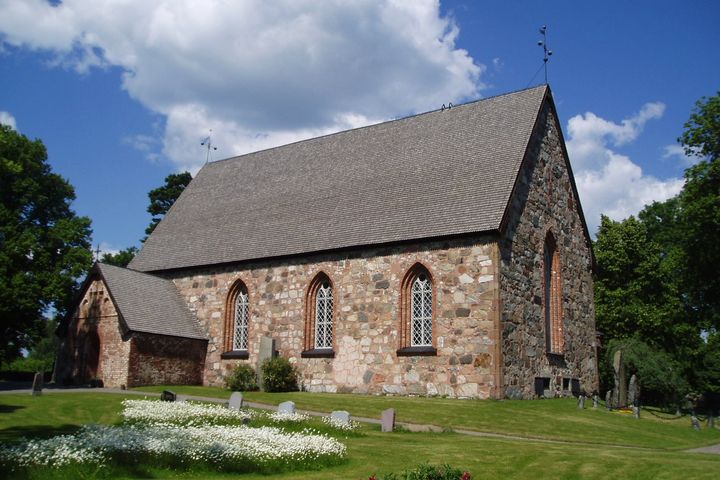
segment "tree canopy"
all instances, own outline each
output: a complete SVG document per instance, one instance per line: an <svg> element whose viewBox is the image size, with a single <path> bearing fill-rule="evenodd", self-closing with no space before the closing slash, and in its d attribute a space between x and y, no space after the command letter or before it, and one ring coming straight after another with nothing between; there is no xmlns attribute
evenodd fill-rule
<svg viewBox="0 0 720 480"><path fill-rule="evenodd" d="M149 226L146 228L145 233L148 237L152 233L160 221L169 210L192 179L190 172L183 172L176 174L171 174L166 177L164 185L152 190L148 193L150 204L147 210L153 217Z"/></svg>
<svg viewBox="0 0 720 480"><path fill-rule="evenodd" d="M698 163L686 170L684 187L676 197L646 206L637 216L618 222L603 217L594 247L598 265L595 293L597 325L608 341L635 338L641 338L644 346L638 349L666 352L683 368L685 377L696 390L707 392L720 392L720 355L716 351L720 336L720 282L717 270L720 263L720 93L713 97L700 99L695 106L679 140L687 154L698 157Z"/></svg>
<svg viewBox="0 0 720 480"><path fill-rule="evenodd" d="M101 258L100 261L105 264L112 265L125 268L132 260L138 251L138 247L129 247L114 254L112 253L104 253Z"/></svg>
<svg viewBox="0 0 720 480"><path fill-rule="evenodd" d="M31 140L7 126L0 124L0 313L1 325L0 360L9 360L19 355L21 350L30 347L34 340L41 336L45 327L44 312L53 307L61 315L67 310L78 286L78 279L87 272L92 262L90 248L91 220L77 215L70 207L75 196L73 187L61 176L53 172L47 161L47 151L40 140Z"/></svg>

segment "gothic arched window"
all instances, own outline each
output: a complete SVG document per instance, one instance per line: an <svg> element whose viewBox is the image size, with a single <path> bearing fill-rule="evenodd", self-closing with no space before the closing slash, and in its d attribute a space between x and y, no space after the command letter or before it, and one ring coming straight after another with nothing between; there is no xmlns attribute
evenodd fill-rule
<svg viewBox="0 0 720 480"><path fill-rule="evenodd" d="M400 314L401 318L400 339L401 346L397 353L401 355L431 355L436 353L434 346L434 288L432 278L428 270L422 265L418 263L409 269L401 285L401 291Z"/></svg>
<svg viewBox="0 0 720 480"><path fill-rule="evenodd" d="M306 297L305 338L305 348L301 356L308 357L333 357L334 316L333 286L331 280L325 273L321 272L313 280L308 289Z"/></svg>
<svg viewBox="0 0 720 480"><path fill-rule="evenodd" d="M250 309L248 289L242 281L238 280L230 289L226 303L225 329L224 342L224 352L221 358L248 358L249 338L249 329Z"/></svg>
<svg viewBox="0 0 720 480"><path fill-rule="evenodd" d="M564 349L564 341L562 303L562 286L560 257L555 239L551 232L548 232L544 246L543 302L545 326L546 348L549 353L562 354Z"/></svg>

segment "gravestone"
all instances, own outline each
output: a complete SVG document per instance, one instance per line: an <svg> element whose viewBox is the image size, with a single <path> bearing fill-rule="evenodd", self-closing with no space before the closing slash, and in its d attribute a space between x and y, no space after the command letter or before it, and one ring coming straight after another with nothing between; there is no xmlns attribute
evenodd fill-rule
<svg viewBox="0 0 720 480"><path fill-rule="evenodd" d="M710 428L715 428L715 418L713 414L714 413L709 413L707 419L707 427Z"/></svg>
<svg viewBox="0 0 720 480"><path fill-rule="evenodd" d="M585 400L586 398L584 394L580 394L578 397L578 409L585 409Z"/></svg>
<svg viewBox="0 0 720 480"><path fill-rule="evenodd" d="M698 419L695 415L692 415L691 418L691 424L693 429L697 431L700 431L701 429L700 423Z"/></svg>
<svg viewBox="0 0 720 480"><path fill-rule="evenodd" d="M613 395L614 393L613 404L616 407L622 407L627 405L627 382L625 376L625 370L623 362L623 353L621 349L615 352L613 358L614 384Z"/></svg>
<svg viewBox="0 0 720 480"><path fill-rule="evenodd" d="M613 394L612 390L608 390L606 393L606 397L605 399L607 411L612 409L612 402Z"/></svg>
<svg viewBox="0 0 720 480"><path fill-rule="evenodd" d="M395 411L392 407L382 412L381 423L381 432L391 432L394 430L395 422Z"/></svg>
<svg viewBox="0 0 720 480"><path fill-rule="evenodd" d="M629 380L627 397L627 401L628 405L636 405L639 401L639 387L636 375L634 373Z"/></svg>
<svg viewBox="0 0 720 480"><path fill-rule="evenodd" d="M265 361L276 357L277 355L275 340L270 337L264 336L260 338L260 343L258 357L258 361L256 370L257 374L257 383L262 391L266 390L262 384L262 378L261 373L262 365Z"/></svg>
<svg viewBox="0 0 720 480"><path fill-rule="evenodd" d="M283 402L278 405L278 413L285 414L295 414L296 410L295 403L291 401L285 401L287 402Z"/></svg>
<svg viewBox="0 0 720 480"><path fill-rule="evenodd" d="M635 419L640 419L640 406L638 405L633 405L632 407L633 415Z"/></svg>
<svg viewBox="0 0 720 480"><path fill-rule="evenodd" d="M330 416L331 420L332 420L337 423L344 424L349 424L350 422L350 416L349 412L345 411L333 411Z"/></svg>
<svg viewBox="0 0 720 480"><path fill-rule="evenodd" d="M242 393L238 392L232 392L228 405L228 408L232 410L240 410L243 406L244 399Z"/></svg>
<svg viewBox="0 0 720 480"><path fill-rule="evenodd" d="M44 384L44 374L41 372L37 372L34 377L32 388L32 395L37 396L42 395L42 392Z"/></svg>
<svg viewBox="0 0 720 480"><path fill-rule="evenodd" d="M593 402L593 408L595 409L598 407L599 403L599 396L597 392L595 392L597 391L593 392L593 398L592 396Z"/></svg>
<svg viewBox="0 0 720 480"><path fill-rule="evenodd" d="M173 402L176 401L177 397L176 393L168 390L164 390L161 395L160 399L163 401Z"/></svg>

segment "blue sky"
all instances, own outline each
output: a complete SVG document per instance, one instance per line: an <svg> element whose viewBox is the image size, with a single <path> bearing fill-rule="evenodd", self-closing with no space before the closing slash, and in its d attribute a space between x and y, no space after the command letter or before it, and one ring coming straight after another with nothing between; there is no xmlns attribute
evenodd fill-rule
<svg viewBox="0 0 720 480"><path fill-rule="evenodd" d="M442 1L321 1L317 0L249 1L132 0L120 1L71 0L60 2L0 0L0 121L46 143L52 168L68 179L76 189L75 211L93 219L94 241L108 251L138 244L149 221L147 191L162 184L165 175L188 168L195 172L204 162L206 153L199 143L212 127L216 159L439 107L442 103L467 101L520 89L543 82L539 26L548 25L548 43L554 53L549 64L549 76L590 230L595 231L601 212L618 219L637 212L645 203L675 195L682 184L682 172L691 162L678 151L676 141L695 101L720 90L719 31L720 1Z"/></svg>

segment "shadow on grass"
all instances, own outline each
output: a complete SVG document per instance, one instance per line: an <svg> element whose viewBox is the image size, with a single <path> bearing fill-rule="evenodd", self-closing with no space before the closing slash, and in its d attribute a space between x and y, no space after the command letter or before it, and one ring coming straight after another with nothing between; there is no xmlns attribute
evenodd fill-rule
<svg viewBox="0 0 720 480"><path fill-rule="evenodd" d="M45 425L19 426L14 426L6 428L0 430L0 442L5 443L16 443L23 438L28 439L44 439L64 434L74 433L80 429L80 425L67 424L62 425L55 425L51 426Z"/></svg>
<svg viewBox="0 0 720 480"><path fill-rule="evenodd" d="M25 406L21 405L0 405L0 413L12 413L20 409L26 408Z"/></svg>

